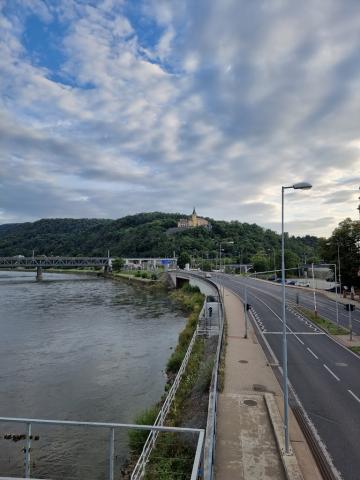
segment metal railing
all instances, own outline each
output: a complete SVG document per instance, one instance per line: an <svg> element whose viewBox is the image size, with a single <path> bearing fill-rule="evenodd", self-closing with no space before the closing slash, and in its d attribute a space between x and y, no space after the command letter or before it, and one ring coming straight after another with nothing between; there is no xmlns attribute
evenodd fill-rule
<svg viewBox="0 0 360 480"><path fill-rule="evenodd" d="M192 471L190 480L197 480L204 440L204 429L173 427L167 427L159 425L140 425L134 424L112 423L89 422L75 421L65 421L22 418L0 417L0 423L7 423L24 424L26 427L26 433L24 436L26 441L26 445L24 449L24 478L31 478L31 459L32 429L33 425L61 426L108 429L109 433L108 480L114 480L115 441L115 429L125 429L148 430L157 434L161 432L190 433L198 436Z"/></svg>
<svg viewBox="0 0 360 480"><path fill-rule="evenodd" d="M48 268L53 267L103 267L109 265L109 257L54 257L50 256L48 257L44 256L38 257L24 257L19 256L15 257L0 257L0 268L16 268L21 267L25 268L48 267Z"/></svg>
<svg viewBox="0 0 360 480"><path fill-rule="evenodd" d="M221 294L221 291L214 282L209 282L217 289L219 297L219 337L217 347L209 392L208 413L204 449L204 480L212 480L214 477L214 466L216 443L217 405L218 407L218 378L221 354L223 344L224 332L224 322L225 314L223 300L224 300Z"/></svg>
<svg viewBox="0 0 360 480"><path fill-rule="evenodd" d="M154 426L162 426L169 411L173 400L174 399L182 377L187 366L197 335L197 329L196 329L190 342L188 348L175 379L162 406L162 407L158 414L154 423ZM135 466L131 476L131 480L138 480L142 478L145 473L146 466L149 460L150 454L154 447L159 431L157 430L152 430L149 434L144 445L142 452Z"/></svg>

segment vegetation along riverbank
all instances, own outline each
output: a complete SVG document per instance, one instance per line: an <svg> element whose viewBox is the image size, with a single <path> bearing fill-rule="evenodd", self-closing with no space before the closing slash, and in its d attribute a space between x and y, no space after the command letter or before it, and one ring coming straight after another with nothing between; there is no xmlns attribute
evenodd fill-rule
<svg viewBox="0 0 360 480"><path fill-rule="evenodd" d="M194 344L190 359L166 419L165 425L178 427L183 426L197 428L205 428L207 416L208 396L217 342L217 336L208 338L197 337ZM134 421L139 424L153 424L180 367L196 328L198 320L204 301L204 296L198 288L186 284L180 289L172 291L170 295L174 302L187 312L188 316L187 323L179 335L178 344L167 362L166 373L168 378L163 396L157 404L140 413ZM150 480L160 479L167 480L183 475L191 473L195 449L194 438L177 434L167 434L159 434L154 450L147 465L145 479ZM148 431L129 431L130 460L122 479L128 479L146 440Z"/></svg>

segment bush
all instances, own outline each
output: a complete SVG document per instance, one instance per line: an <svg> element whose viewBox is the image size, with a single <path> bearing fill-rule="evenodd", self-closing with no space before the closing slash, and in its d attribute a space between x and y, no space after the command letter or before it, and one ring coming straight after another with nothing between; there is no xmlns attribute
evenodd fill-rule
<svg viewBox="0 0 360 480"><path fill-rule="evenodd" d="M167 363L166 371L169 373L177 373L180 367L182 362L185 355L185 351L178 349L173 352Z"/></svg>
<svg viewBox="0 0 360 480"><path fill-rule="evenodd" d="M131 450L135 453L141 453L144 444L150 432L149 430L137 430L133 429L128 431L129 441L129 446ZM160 409L156 406L154 406L146 410L145 410L136 417L134 423L140 425L153 425Z"/></svg>
<svg viewBox="0 0 360 480"><path fill-rule="evenodd" d="M201 293L201 292L198 286L193 286L189 284L191 283L185 283L182 287L182 289L184 292L192 294L193 293Z"/></svg>

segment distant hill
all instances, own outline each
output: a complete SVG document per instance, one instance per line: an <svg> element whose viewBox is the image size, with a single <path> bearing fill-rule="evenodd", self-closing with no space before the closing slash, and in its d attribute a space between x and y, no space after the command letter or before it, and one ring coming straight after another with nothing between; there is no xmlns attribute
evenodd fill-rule
<svg viewBox="0 0 360 480"><path fill-rule="evenodd" d="M152 212L127 216L116 220L104 219L44 219L34 222L0 225L0 256L24 255L29 257L34 249L36 255L106 255L109 248L112 256L172 256L174 251L178 254L182 251L198 256L215 257L221 240L232 240L234 245L224 245L225 254L232 255L245 262L249 261L251 256L263 250L271 256L273 249L280 251L280 235L273 231L261 227L255 224L241 223L237 221L217 221L210 219L212 231L201 227L181 231L169 236L168 231L176 227L179 219L185 215L178 214L167 214L159 212ZM318 238L310 236L304 237L289 237L286 241L286 248L301 258L306 254L308 258L318 252Z"/></svg>

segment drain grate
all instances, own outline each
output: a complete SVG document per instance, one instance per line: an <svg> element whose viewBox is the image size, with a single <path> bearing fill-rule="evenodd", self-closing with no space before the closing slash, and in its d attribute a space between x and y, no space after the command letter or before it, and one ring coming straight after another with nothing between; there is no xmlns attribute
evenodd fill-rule
<svg viewBox="0 0 360 480"><path fill-rule="evenodd" d="M268 392L268 391L267 387L261 384L253 384L253 390L259 392Z"/></svg>
<svg viewBox="0 0 360 480"><path fill-rule="evenodd" d="M248 406L256 406L257 404L258 403L254 400L244 400L244 402L243 403Z"/></svg>
<svg viewBox="0 0 360 480"><path fill-rule="evenodd" d="M247 364L249 362L246 360L239 360L238 362L243 364Z"/></svg>

